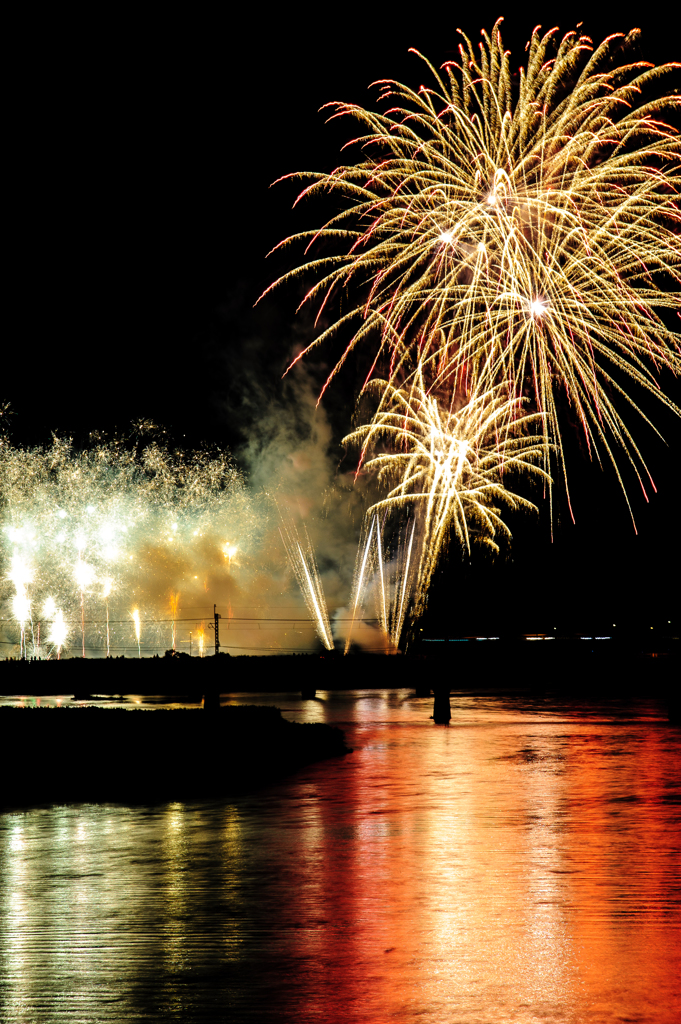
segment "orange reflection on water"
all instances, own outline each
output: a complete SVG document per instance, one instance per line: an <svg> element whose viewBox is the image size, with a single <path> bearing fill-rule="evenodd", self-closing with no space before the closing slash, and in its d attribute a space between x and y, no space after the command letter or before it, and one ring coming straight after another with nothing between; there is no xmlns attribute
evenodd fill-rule
<svg viewBox="0 0 681 1024"><path fill-rule="evenodd" d="M47 808L0 816L0 960L3 974L3 1023L28 1021L215 1020L329 1024L381 1024L391 1021L437 1024L602 1023L625 1019L665 1024L681 1020L681 886L679 866L681 787L681 732L658 719L651 703L632 709L537 706L495 697L457 696L450 729L432 725L428 701L389 692L324 695L315 703L263 695L261 703L280 703L290 716L342 724L355 753L312 766L292 778L236 800L136 807L91 805Z"/></svg>
<svg viewBox="0 0 681 1024"><path fill-rule="evenodd" d="M316 773L315 829L306 833L317 860L313 902L324 907L318 928L300 926L293 937L291 955L302 963L323 965L314 987L302 995L296 1009L303 1019L337 1021L423 1020L433 1022L540 1021L608 1021L625 1018L669 1022L681 1019L679 909L678 815L662 796L678 783L679 735L658 724L591 721L583 715L561 723L503 714L499 707L469 721L464 710L449 729L435 729L395 703L392 725L371 723L376 710L368 699L357 710L356 752L343 769L331 764ZM305 904L308 887L305 881L299 899Z"/></svg>

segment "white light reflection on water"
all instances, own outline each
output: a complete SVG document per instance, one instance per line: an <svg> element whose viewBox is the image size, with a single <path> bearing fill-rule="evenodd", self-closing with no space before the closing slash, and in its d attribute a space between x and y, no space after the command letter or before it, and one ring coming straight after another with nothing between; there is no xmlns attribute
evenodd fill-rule
<svg viewBox="0 0 681 1024"><path fill-rule="evenodd" d="M666 1024L681 1018L681 884L679 875L681 730L669 726L655 701L554 704L511 696L455 694L451 728L433 727L429 702L401 692L354 691L302 701L289 695L243 695L233 701L280 705L291 719L337 722L346 728L353 755L311 767L293 778L233 801L134 808L114 805L57 807L0 816L0 969L6 1022L117 1021L281 1021L368 1024L392 1020L471 1024L637 1020Z"/></svg>

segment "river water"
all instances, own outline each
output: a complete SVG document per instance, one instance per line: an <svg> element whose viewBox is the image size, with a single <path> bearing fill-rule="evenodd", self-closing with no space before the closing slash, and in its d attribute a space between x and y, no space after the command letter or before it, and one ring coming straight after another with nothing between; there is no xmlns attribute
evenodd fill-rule
<svg viewBox="0 0 681 1024"><path fill-rule="evenodd" d="M81 805L41 808L0 816L0 1019L7 1024L156 1021L294 1022L469 1024L639 1021L668 1023L681 1021L681 729L666 724L663 706L653 700L562 704L510 694L453 694L451 727L433 726L429 701L388 690L327 693L305 703L288 695L244 696L241 702L277 704L288 718L340 724L355 751L240 799L150 806Z"/></svg>

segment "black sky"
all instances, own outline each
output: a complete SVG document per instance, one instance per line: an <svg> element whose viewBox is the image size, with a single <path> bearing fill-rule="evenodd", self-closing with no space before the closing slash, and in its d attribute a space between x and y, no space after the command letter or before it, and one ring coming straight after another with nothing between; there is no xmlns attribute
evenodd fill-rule
<svg viewBox="0 0 681 1024"><path fill-rule="evenodd" d="M275 178L298 169L331 169L347 133L325 125L319 106L334 99L371 103L368 83L385 76L417 84L426 77L418 59L406 53L412 45L438 64L455 55L457 25L474 37L504 12L504 39L519 64L534 24L572 29L579 20L596 41L616 29L642 28L641 55L657 62L680 58L676 23L653 7L627 16L588 2L557 9L526 5L518 17L510 9L434 4L400 16L397 6L281 7L276 11L255 5L150 12L93 7L88 14L39 14L15 31L8 142L10 231L5 344L6 362L0 394L16 411L11 434L17 443L44 443L52 430L80 438L146 416L166 426L175 439L191 446L203 440L238 448L245 438L243 392L257 379L263 395L274 394L292 347L306 337L306 324L294 324L295 295L288 293L253 310L253 302L282 267L265 261L267 250L299 224L290 212L294 192L289 184L268 188ZM490 587L499 619L521 603L537 612L525 628L544 628L553 614L608 622L619 608L662 624L675 613L679 562L678 513L679 424L670 416L660 415L669 449L645 433L643 443L660 493L647 504L638 490L632 499L639 532L636 536L612 475L586 464L574 472L576 527L562 507L553 544L546 521L519 528L514 560L492 570L447 569L444 589L472 587L467 607L489 602ZM332 419L350 418L352 383L341 384L329 407Z"/></svg>

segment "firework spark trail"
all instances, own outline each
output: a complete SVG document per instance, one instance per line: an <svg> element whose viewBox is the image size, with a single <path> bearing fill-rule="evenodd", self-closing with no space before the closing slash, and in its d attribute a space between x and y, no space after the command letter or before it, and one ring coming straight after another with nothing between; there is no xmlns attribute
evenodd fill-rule
<svg viewBox="0 0 681 1024"><path fill-rule="evenodd" d="M331 104L332 118L349 116L361 124L359 161L328 173L292 175L312 180L298 199L335 193L344 207L324 225L281 242L335 245L340 251L304 263L274 283L318 275L303 301L327 307L332 296L354 292L357 300L314 340L310 348L360 322L327 384L357 345L373 344L377 359L387 358L393 387L420 368L430 387L464 395L503 382L511 399L532 392L534 410L546 414L544 468L548 471L552 444L566 480L559 410L565 403L576 413L592 459L605 452L627 494L618 463L618 449L633 467L645 492L646 464L619 409L628 407L648 421L635 396L639 388L679 413L658 382L662 369L681 374L681 339L665 322L666 311L679 310L681 144L676 130L663 117L681 106L678 90L658 95L661 78L679 70L678 63L657 67L637 61L617 66L618 52L626 52L639 33L614 34L595 48L588 36L533 33L517 87L497 22L490 36L483 31L479 52L462 32L459 61L448 61L439 72L426 61L434 83L415 91L393 80L381 80L379 100L392 104L385 114L342 103Z"/></svg>
<svg viewBox="0 0 681 1024"><path fill-rule="evenodd" d="M367 562L370 552L373 533L376 520L372 518L371 526L363 551L360 570L355 579L354 592L353 609L350 627L346 640L345 649L344 653L348 654L350 647L354 627L356 620L359 603L362 597L365 573ZM362 550L361 543L359 550Z"/></svg>
<svg viewBox="0 0 681 1024"><path fill-rule="evenodd" d="M173 593L171 591L170 598L170 610L172 617L172 650L176 651L176 622L180 595L179 592Z"/></svg>
<svg viewBox="0 0 681 1024"><path fill-rule="evenodd" d="M314 552L309 537L305 530L306 550L301 544L297 530L291 518L283 514L279 511L281 521L280 534L292 569L297 580L320 640L328 650L333 650L333 641L325 598L319 573L314 556Z"/></svg>
<svg viewBox="0 0 681 1024"><path fill-rule="evenodd" d="M93 567L83 562L81 558L81 553L79 549L79 555L78 560L74 568L74 577L78 586L80 593L81 625L82 649L82 657L85 658L85 624L84 597L86 588L93 582L95 574Z"/></svg>
<svg viewBox="0 0 681 1024"><path fill-rule="evenodd" d="M26 658L26 635L25 630L26 622L31 619L31 602L28 596L27 589L34 576L33 570L25 559L15 552L11 559L11 567L5 578L14 584L15 592L12 602L12 609L13 615L20 627L20 658Z"/></svg>
<svg viewBox="0 0 681 1024"><path fill-rule="evenodd" d="M57 648L57 657L60 661L61 654L61 650L68 636L69 629L65 621L61 610L56 610L51 625L51 630L47 641Z"/></svg>
<svg viewBox="0 0 681 1024"><path fill-rule="evenodd" d="M378 521L378 517L375 517L378 570L380 582L380 619L382 628L387 637L389 634L388 614L386 602L386 593L384 569L384 555L381 543L381 529Z"/></svg>
<svg viewBox="0 0 681 1024"><path fill-rule="evenodd" d="M397 586L396 591L399 595L399 605L396 605L396 613L392 616L391 629L391 638L395 648L399 648L407 607L405 601L407 597L410 580L410 570L412 550L416 525L416 520L414 520L407 548L405 563L401 573L396 580Z"/></svg>
<svg viewBox="0 0 681 1024"><path fill-rule="evenodd" d="M133 609L131 614L134 624L135 633L138 649L138 657L141 657L141 649L140 645L141 637L141 633L140 614L138 609Z"/></svg>
<svg viewBox="0 0 681 1024"><path fill-rule="evenodd" d="M109 599L113 586L114 580L110 577L106 577L102 580L103 586L102 597L105 601L106 609L106 647L107 657L110 657L110 632L109 609Z"/></svg>
<svg viewBox="0 0 681 1024"><path fill-rule="evenodd" d="M387 652L398 650L407 606L406 602L410 580L411 555L416 524L414 520L407 545L398 540L396 552L391 556L384 543L378 516L367 514L367 521L371 524L365 541L359 543L353 595L353 613L344 653L349 651L358 609L368 589L374 588L379 622L387 644Z"/></svg>
<svg viewBox="0 0 681 1024"><path fill-rule="evenodd" d="M15 594L12 603L12 608L13 614L20 626L20 656L22 659L26 657L26 637L25 632L26 622L30 620L31 612L31 603L24 593L19 592Z"/></svg>

